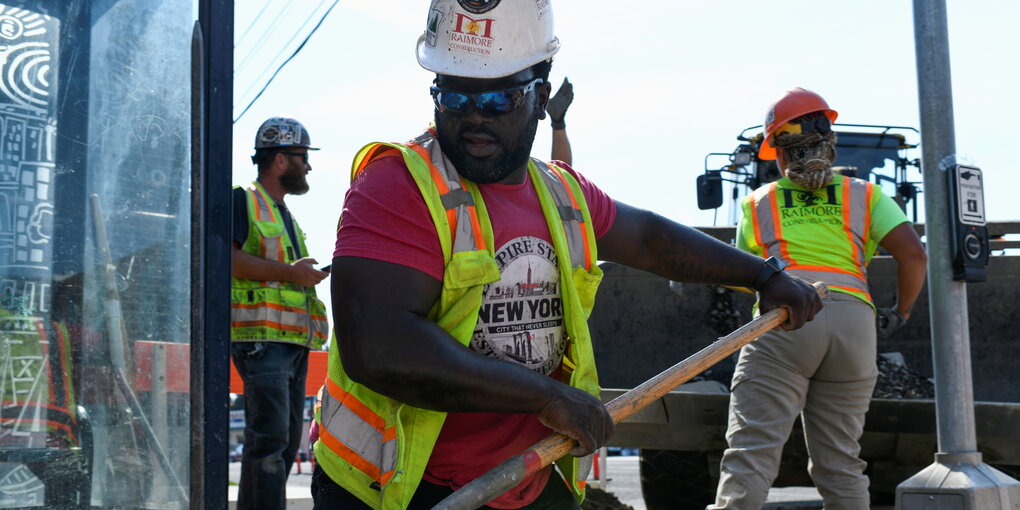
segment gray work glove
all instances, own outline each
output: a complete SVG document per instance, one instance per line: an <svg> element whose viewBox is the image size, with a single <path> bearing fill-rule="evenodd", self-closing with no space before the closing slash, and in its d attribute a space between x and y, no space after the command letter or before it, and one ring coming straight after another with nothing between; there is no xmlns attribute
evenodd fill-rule
<svg viewBox="0 0 1020 510"><path fill-rule="evenodd" d="M876 321L876 325L878 336L883 337L887 337L900 328L908 321L894 308L881 308L877 310Z"/></svg>
<svg viewBox="0 0 1020 510"><path fill-rule="evenodd" d="M549 99L546 109L550 117L552 128L558 130L565 129L565 124L564 120L565 114L573 99L572 85L565 76L560 87L554 95Z"/></svg>

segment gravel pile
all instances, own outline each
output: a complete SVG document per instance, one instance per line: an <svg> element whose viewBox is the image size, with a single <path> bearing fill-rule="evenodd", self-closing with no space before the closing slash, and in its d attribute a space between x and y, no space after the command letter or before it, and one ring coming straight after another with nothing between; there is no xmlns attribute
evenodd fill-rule
<svg viewBox="0 0 1020 510"><path fill-rule="evenodd" d="M875 398L908 399L934 399L934 385L927 377L909 370L904 363L893 356L883 354L878 357L878 367L879 373L873 396Z"/></svg>
<svg viewBox="0 0 1020 510"><path fill-rule="evenodd" d="M589 487L586 491L585 499L581 505L581 510L634 510L632 506L620 502L613 494L594 487Z"/></svg>
<svg viewBox="0 0 1020 510"><path fill-rule="evenodd" d="M705 323L713 333L719 337L727 335L742 325L743 321L740 313L736 310L733 302L734 290L719 286L711 286L711 298L709 306L704 318Z"/></svg>

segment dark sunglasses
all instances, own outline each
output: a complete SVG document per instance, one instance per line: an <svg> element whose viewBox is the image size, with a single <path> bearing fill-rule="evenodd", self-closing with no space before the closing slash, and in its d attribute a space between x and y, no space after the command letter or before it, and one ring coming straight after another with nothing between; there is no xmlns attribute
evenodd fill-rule
<svg viewBox="0 0 1020 510"><path fill-rule="evenodd" d="M308 152L290 152L280 151L277 153L292 156L297 156L301 157L303 163L308 164Z"/></svg>
<svg viewBox="0 0 1020 510"><path fill-rule="evenodd" d="M431 87L431 92L436 108L443 112L452 112L458 114L465 114L470 112L473 104L478 111L486 115L501 115L512 111L519 107L524 102L524 98L539 84L543 82L543 78L536 78L528 83L507 89L472 93L467 93L443 88L436 86Z"/></svg>
<svg viewBox="0 0 1020 510"><path fill-rule="evenodd" d="M796 118L793 122L799 124L803 133L820 133L825 134L831 131L831 123L828 117L822 112L815 112Z"/></svg>

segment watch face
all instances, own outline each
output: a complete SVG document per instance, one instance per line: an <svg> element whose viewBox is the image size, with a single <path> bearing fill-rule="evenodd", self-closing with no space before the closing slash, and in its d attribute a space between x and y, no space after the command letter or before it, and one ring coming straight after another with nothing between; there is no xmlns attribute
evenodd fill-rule
<svg viewBox="0 0 1020 510"><path fill-rule="evenodd" d="M785 265L782 260L775 257L769 257L765 261L752 285L754 289L758 289L762 286L775 274L782 271Z"/></svg>
<svg viewBox="0 0 1020 510"><path fill-rule="evenodd" d="M782 271L786 265L784 261L780 259L773 256L774 257L769 257L766 261L766 263L772 266L778 271Z"/></svg>

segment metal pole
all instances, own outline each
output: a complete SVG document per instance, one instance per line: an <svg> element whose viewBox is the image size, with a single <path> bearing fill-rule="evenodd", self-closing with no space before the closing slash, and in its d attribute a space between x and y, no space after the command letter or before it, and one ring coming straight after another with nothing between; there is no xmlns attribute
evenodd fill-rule
<svg viewBox="0 0 1020 510"><path fill-rule="evenodd" d="M150 382L151 380L150 395L152 425L155 437L158 443L162 445L170 445L167 406L167 392L168 388L167 379L167 349L165 343L159 342L152 345L150 365L151 369ZM151 500L158 508L166 502L168 493L166 485L155 485L152 490Z"/></svg>
<svg viewBox="0 0 1020 510"><path fill-rule="evenodd" d="M953 280L951 253L948 248L952 244L946 164L955 159L955 139L945 0L914 0L915 40L920 111L926 230L928 251L928 280L935 381L938 442L939 452L955 453L976 451L976 436L970 356L966 283Z"/></svg>
<svg viewBox="0 0 1020 510"><path fill-rule="evenodd" d="M954 281L950 249L952 232L949 202L947 171L955 162L955 139L945 0L914 0L915 45L920 115L928 261L928 282L935 382L938 449L933 463L897 487L896 506L898 510L946 509L971 510L1016 509L1020 504L1020 483L983 463L981 454L977 449L970 353L966 283Z"/></svg>

